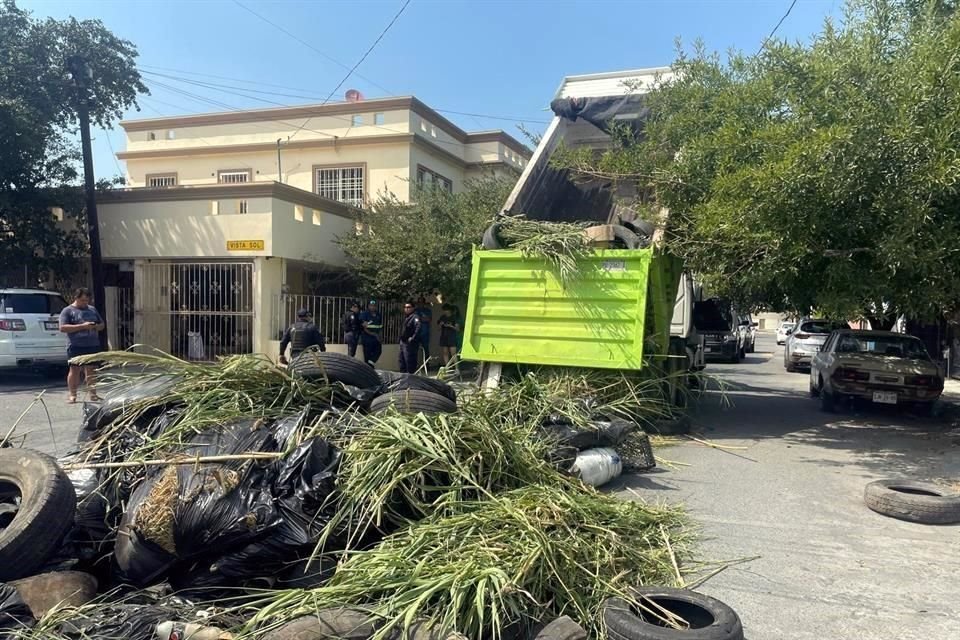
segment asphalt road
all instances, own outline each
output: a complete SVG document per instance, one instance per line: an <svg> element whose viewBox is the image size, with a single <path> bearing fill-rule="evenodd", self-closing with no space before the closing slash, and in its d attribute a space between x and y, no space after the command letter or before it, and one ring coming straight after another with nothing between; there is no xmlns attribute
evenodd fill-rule
<svg viewBox="0 0 960 640"><path fill-rule="evenodd" d="M623 497L634 496L626 487L647 499L685 503L703 538L698 550L702 560L719 561L760 556L755 560L727 568L700 588L729 604L740 614L749 640L945 640L960 636L960 525L932 526L898 521L869 511L862 501L864 486L875 478L902 477L954 483L960 490L960 431L954 406L947 405L940 419L924 419L890 409L880 411L868 407L832 414L820 413L817 402L807 397L807 375L784 373L781 348L768 336L759 339L757 352L738 365L709 365L708 370L729 386L725 396L734 406L725 407L717 390L706 393L695 411L695 436L730 449L713 448L691 441L659 450L657 454L685 466L619 479Z"/></svg>
<svg viewBox="0 0 960 640"><path fill-rule="evenodd" d="M67 394L65 379L50 379L40 375L13 373L0 373L0 441L4 437L24 411L26 411L13 434L12 439L18 446L22 441L26 447L42 451L55 456L67 453L75 442L82 418L82 401L86 394L81 392L78 403L71 405L66 404Z"/></svg>

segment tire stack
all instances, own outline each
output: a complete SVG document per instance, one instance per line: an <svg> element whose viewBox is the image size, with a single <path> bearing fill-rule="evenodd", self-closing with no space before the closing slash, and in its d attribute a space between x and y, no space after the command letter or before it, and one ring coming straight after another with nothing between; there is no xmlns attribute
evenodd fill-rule
<svg viewBox="0 0 960 640"><path fill-rule="evenodd" d="M452 413L457 412L456 393L450 385L438 379L412 374L400 374L392 372L379 372L361 361L343 354L317 351L306 351L292 361L289 367L290 372L307 380L322 380L332 384L338 383L344 386L354 398L362 399L361 405L372 414L383 414L393 410L403 414L429 414Z"/></svg>

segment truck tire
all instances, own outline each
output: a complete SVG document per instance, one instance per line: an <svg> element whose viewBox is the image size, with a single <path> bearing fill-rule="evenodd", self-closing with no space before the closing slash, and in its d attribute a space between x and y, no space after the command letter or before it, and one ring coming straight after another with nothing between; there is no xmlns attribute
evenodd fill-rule
<svg viewBox="0 0 960 640"><path fill-rule="evenodd" d="M877 513L898 519L923 524L951 524L960 522L960 494L950 492L934 484L903 480L888 479L869 483L865 488L864 501L869 508Z"/></svg>
<svg viewBox="0 0 960 640"><path fill-rule="evenodd" d="M454 413L458 410L456 403L443 395L421 390L407 390L383 394L372 401L370 408L370 414L382 414L387 412L391 406L401 413L407 414L426 413L424 414Z"/></svg>
<svg viewBox="0 0 960 640"><path fill-rule="evenodd" d="M621 225L612 225L598 225L585 229L584 233L589 235L592 229L602 228L606 227L610 229L615 240L623 244L626 249L638 249L642 247L641 237L626 227Z"/></svg>
<svg viewBox="0 0 960 640"><path fill-rule="evenodd" d="M24 449L2 449L0 453L0 581L8 581L34 574L58 548L64 536L73 524L76 505L76 493L70 480L53 458L41 453ZM20 498L19 506L15 502L16 497Z"/></svg>
<svg viewBox="0 0 960 640"><path fill-rule="evenodd" d="M346 608L320 609L313 614L296 619L275 630L264 635L262 640L367 640L375 634L381 625L379 620L362 611Z"/></svg>
<svg viewBox="0 0 960 640"><path fill-rule="evenodd" d="M403 374L388 384L388 388L390 392L409 390L416 390L427 391L444 396L454 402L456 401L456 392L450 385L441 380L415 374Z"/></svg>
<svg viewBox="0 0 960 640"><path fill-rule="evenodd" d="M634 597L641 601L645 598L689 623L689 629L677 629L665 626L663 622L650 613L634 610L627 601L621 598L611 598L605 601L602 608L603 620L609 640L744 640L742 623L732 608L718 600L694 591L664 587L644 587L632 590Z"/></svg>
<svg viewBox="0 0 960 640"><path fill-rule="evenodd" d="M381 386L381 378L374 369L361 361L343 354L329 352L305 351L292 361L288 368L291 373L309 380L327 380L366 389Z"/></svg>
<svg viewBox="0 0 960 640"><path fill-rule="evenodd" d="M483 235L481 246L486 250L492 250L503 249L504 247L499 238L500 224L498 223L494 223L486 229Z"/></svg>

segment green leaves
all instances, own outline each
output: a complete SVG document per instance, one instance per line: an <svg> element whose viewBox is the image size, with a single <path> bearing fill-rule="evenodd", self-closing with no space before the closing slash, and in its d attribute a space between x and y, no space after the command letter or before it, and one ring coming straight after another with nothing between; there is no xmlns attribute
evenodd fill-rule
<svg viewBox="0 0 960 640"><path fill-rule="evenodd" d="M619 140L620 145L597 159L569 164L626 180L637 180L671 211L668 243L704 280L709 290L742 303L805 312L813 308L840 317L859 316L884 301L893 312L923 317L954 309L960 296L960 190L960 56L960 16L950 11L919 12L893 0L849 3L842 27L828 23L810 44L769 43L759 56L731 55L726 61L698 46L675 62L676 79L647 95L652 114L642 141Z"/></svg>
<svg viewBox="0 0 960 640"><path fill-rule="evenodd" d="M422 190L415 194L415 202L405 204L392 194L382 195L361 217L365 230L362 234L340 237L338 241L351 260L351 265L364 289L378 296L398 298L437 290L443 293L446 299L465 300L469 285L472 246L480 243L485 227L502 206L512 186L512 181L491 177L486 177L467 182L464 192L451 194L439 189Z"/></svg>

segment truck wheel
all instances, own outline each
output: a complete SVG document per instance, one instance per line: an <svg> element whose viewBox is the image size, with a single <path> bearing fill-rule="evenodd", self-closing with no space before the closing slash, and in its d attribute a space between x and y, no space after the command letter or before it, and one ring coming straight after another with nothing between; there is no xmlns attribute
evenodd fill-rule
<svg viewBox="0 0 960 640"><path fill-rule="evenodd" d="M585 229L584 233L590 236L591 230L605 228L609 228L615 240L623 245L627 249L637 249L642 248L643 244L640 237L635 233L623 225L598 225Z"/></svg>
<svg viewBox="0 0 960 640"><path fill-rule="evenodd" d="M809 394L811 398L816 398L820 396L820 390L818 386L814 384L811 377L809 384Z"/></svg>
<svg viewBox="0 0 960 640"><path fill-rule="evenodd" d="M880 480L868 484L865 489L864 500L867 506L872 510L883 515L907 521L925 524L950 524L960 522L960 494L948 492L943 488L933 484L903 480Z"/></svg>
<svg viewBox="0 0 960 640"><path fill-rule="evenodd" d="M645 587L632 590L634 596L640 604L646 603L647 611L632 606L623 598L611 598L605 601L602 607L602 616L609 640L744 640L741 620L732 608L718 600L693 591L663 587ZM689 623L687 629L668 628L657 614L659 608Z"/></svg>
<svg viewBox="0 0 960 640"><path fill-rule="evenodd" d="M427 391L413 389L383 394L373 400L370 407L370 414L384 414L392 405L399 413L408 414L424 413L427 414L454 413L458 410L456 403L443 395Z"/></svg>
<svg viewBox="0 0 960 640"><path fill-rule="evenodd" d="M796 372L796 367L791 362L787 361L785 361L784 368L785 366L785 371L789 373L793 373Z"/></svg>
<svg viewBox="0 0 960 640"><path fill-rule="evenodd" d="M338 382L364 389L381 386L381 378L374 369L357 359L339 353L312 351L305 351L292 361L288 369L291 373L310 380L321 380L326 379L332 382Z"/></svg>
<svg viewBox="0 0 960 640"><path fill-rule="evenodd" d="M836 400L835 396L824 388L821 388L819 396L820 400L820 410L827 413L832 413L836 411Z"/></svg>
<svg viewBox="0 0 960 640"><path fill-rule="evenodd" d="M0 449L0 581L7 581L31 575L57 550L65 534L73 525L76 506L76 494L70 479L51 457L41 453L23 449Z"/></svg>

